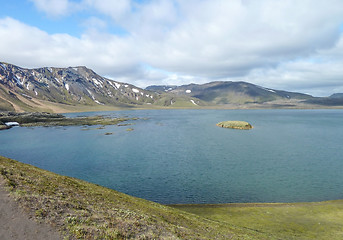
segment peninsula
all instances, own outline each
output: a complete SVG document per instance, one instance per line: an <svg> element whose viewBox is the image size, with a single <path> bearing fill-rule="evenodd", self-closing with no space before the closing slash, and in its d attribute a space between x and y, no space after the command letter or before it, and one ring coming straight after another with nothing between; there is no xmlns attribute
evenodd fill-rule
<svg viewBox="0 0 343 240"><path fill-rule="evenodd" d="M19 125L24 127L41 126L62 126L89 125L115 125L128 120L137 120L137 118L114 118L102 116L98 116L78 117L72 118L66 117L62 114L48 113L41 112L43 113L34 112L36 113L26 112L22 113L10 112L0 112L0 130L7 129L13 126ZM7 123L13 123L10 125Z"/></svg>

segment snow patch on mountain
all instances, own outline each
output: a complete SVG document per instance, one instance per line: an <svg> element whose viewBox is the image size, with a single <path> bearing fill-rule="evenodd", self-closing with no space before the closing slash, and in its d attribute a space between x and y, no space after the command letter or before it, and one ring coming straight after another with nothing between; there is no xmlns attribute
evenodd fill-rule
<svg viewBox="0 0 343 240"><path fill-rule="evenodd" d="M104 104L98 101L99 100L95 100L93 101L100 105L104 105Z"/></svg>
<svg viewBox="0 0 343 240"><path fill-rule="evenodd" d="M92 78L93 81L97 87L101 86L99 87L103 88L103 86L102 82L101 82L94 78Z"/></svg>
<svg viewBox="0 0 343 240"><path fill-rule="evenodd" d="M108 81L109 84L114 88L119 89L121 86L122 85L118 83L113 81Z"/></svg>
<svg viewBox="0 0 343 240"><path fill-rule="evenodd" d="M259 88L264 90L267 91L274 93L276 93L274 90L262 87L258 86Z"/></svg>
<svg viewBox="0 0 343 240"><path fill-rule="evenodd" d="M189 100L195 105L199 105L197 103L196 104L194 100Z"/></svg>

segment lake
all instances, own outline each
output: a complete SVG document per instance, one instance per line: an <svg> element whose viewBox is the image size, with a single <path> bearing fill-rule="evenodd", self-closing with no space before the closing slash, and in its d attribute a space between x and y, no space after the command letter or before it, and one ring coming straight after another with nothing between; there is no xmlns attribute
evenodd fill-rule
<svg viewBox="0 0 343 240"><path fill-rule="evenodd" d="M107 126L103 129L95 129L99 126L86 127L81 126L59 127L39 127L31 128L17 127L4 131L0 131L0 155L7 157L64 175L78 178L104 186L135 196L165 204L190 203L280 202L322 201L326 200L343 199L343 110L133 110L98 113L74 113L65 115L72 116L102 114L120 117L138 117L142 119L131 121L132 126ZM251 130L238 130L219 128L216 123L227 120L242 120L251 123L255 127ZM133 131L126 130L133 127ZM108 132L113 135L104 135Z"/></svg>

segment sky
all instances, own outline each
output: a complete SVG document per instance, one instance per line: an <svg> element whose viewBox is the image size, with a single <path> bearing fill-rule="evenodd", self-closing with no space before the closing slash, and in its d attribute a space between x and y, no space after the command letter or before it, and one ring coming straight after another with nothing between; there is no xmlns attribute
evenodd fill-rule
<svg viewBox="0 0 343 240"><path fill-rule="evenodd" d="M328 96L334 93L343 92L343 0L170 0L0 0L0 62L5 62L26 68L84 66L90 68L99 74L117 81L130 83L143 88L150 85L178 85L194 83L200 84L213 81L245 81L268 88L306 93L315 96Z"/></svg>

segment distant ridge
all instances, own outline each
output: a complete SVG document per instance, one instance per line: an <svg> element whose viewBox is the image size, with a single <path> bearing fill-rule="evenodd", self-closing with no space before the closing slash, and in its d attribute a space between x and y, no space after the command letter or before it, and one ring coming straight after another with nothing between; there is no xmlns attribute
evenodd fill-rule
<svg viewBox="0 0 343 240"><path fill-rule="evenodd" d="M303 100L313 98L309 95L300 93L283 91L267 88L245 82L219 81L203 84L191 84L179 86L150 86L145 89L147 90L161 92L163 91L181 96L186 96L193 97L205 102L212 104L231 104L262 103L270 101L278 100L299 99Z"/></svg>
<svg viewBox="0 0 343 240"><path fill-rule="evenodd" d="M343 93L335 93L330 96L328 97L331 98L343 98Z"/></svg>

